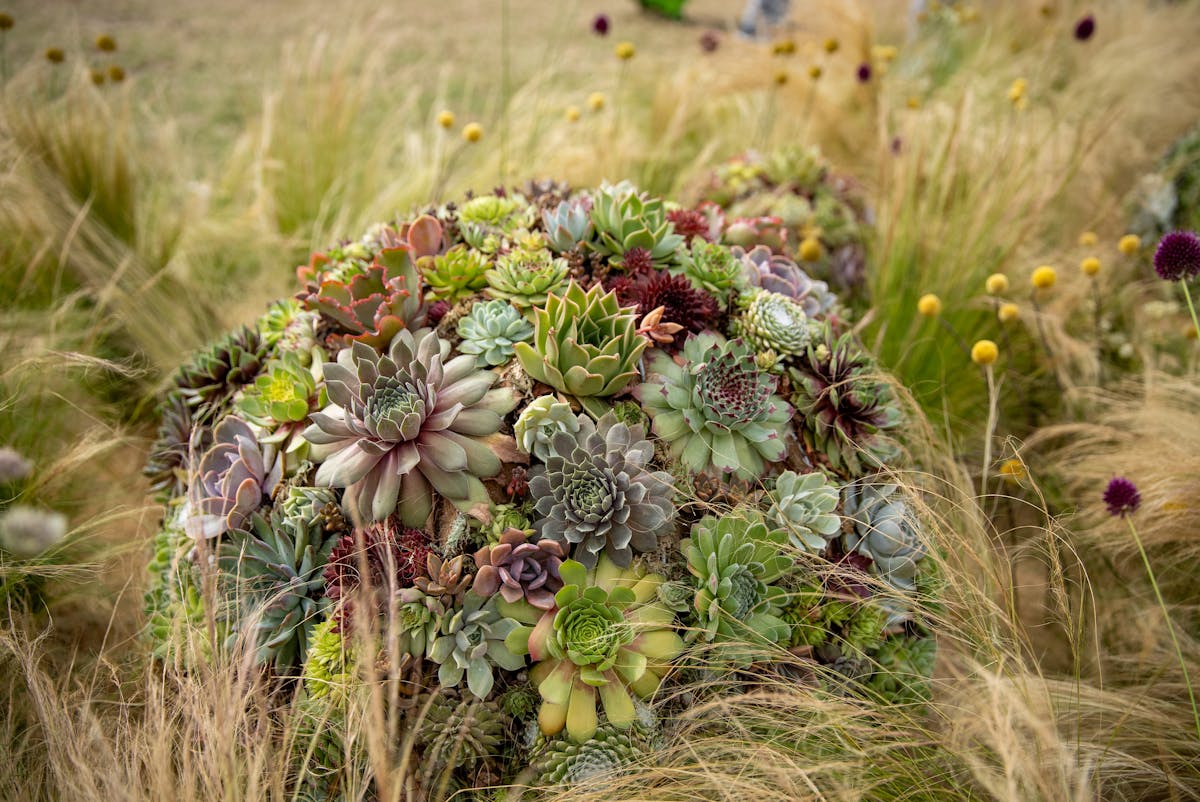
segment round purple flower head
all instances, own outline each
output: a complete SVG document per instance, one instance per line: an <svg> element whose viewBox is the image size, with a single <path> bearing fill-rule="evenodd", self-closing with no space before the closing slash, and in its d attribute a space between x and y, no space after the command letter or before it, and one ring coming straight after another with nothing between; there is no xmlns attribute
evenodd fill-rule
<svg viewBox="0 0 1200 802"><path fill-rule="evenodd" d="M1122 477L1114 477L1108 484L1103 494L1103 499L1107 507L1109 514L1115 517L1121 517L1134 512L1140 507L1141 497L1137 488L1129 479Z"/></svg>
<svg viewBox="0 0 1200 802"><path fill-rule="evenodd" d="M1088 14L1081 18L1076 24L1074 31L1074 36L1078 41L1083 42L1089 40L1095 32L1096 24L1095 19L1093 15Z"/></svg>
<svg viewBox="0 0 1200 802"><path fill-rule="evenodd" d="M609 32L610 25L610 21L608 16L604 14L597 14L594 18L591 24L592 31L597 35L604 36Z"/></svg>
<svg viewBox="0 0 1200 802"><path fill-rule="evenodd" d="M708 30L701 35L699 41L701 49L705 52L711 53L718 49L720 42L718 34L712 30Z"/></svg>
<svg viewBox="0 0 1200 802"><path fill-rule="evenodd" d="M1200 274L1200 238L1196 233L1188 231L1174 231L1165 235L1157 247L1154 258L1154 268L1162 280L1177 281L1193 277Z"/></svg>
<svg viewBox="0 0 1200 802"><path fill-rule="evenodd" d="M860 83L866 83L870 81L872 74L872 69L869 63L863 61L857 69L857 78Z"/></svg>

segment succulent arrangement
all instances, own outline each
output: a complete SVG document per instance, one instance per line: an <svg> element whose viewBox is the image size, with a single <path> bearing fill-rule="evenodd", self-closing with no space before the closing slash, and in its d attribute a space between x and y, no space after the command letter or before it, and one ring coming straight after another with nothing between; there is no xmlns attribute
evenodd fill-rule
<svg viewBox="0 0 1200 802"><path fill-rule="evenodd" d="M385 695L412 731L414 786L433 799L486 783L572 784L620 770L672 735L667 721L680 707L731 687L707 679L785 660L811 663L814 691L913 704L923 698L934 646L921 611L928 555L914 501L883 473L903 466L899 406L870 357L852 337L835 294L785 251L737 239L746 222L708 207L688 210L623 183L587 192L547 183L437 207L316 254L299 272L298 292L181 367L161 404L162 424L146 470L166 507L152 559L148 633L157 656L186 663L211 659L213 649L238 650L283 686L292 683L319 744L304 752L304 797L334 798L348 786L342 736L357 694L379 682L398 683ZM804 169L824 181L823 167L787 161L790 176ZM203 648L180 649L180 633L196 633Z"/></svg>
<svg viewBox="0 0 1200 802"><path fill-rule="evenodd" d="M713 204L726 219L722 242L752 252L758 247L799 260L808 275L837 288L847 302L855 301L864 291L866 264L866 230L872 219L853 180L835 173L817 149L796 147L769 154L749 151L719 166L701 182L698 193L702 205ZM787 272L764 268L763 289L796 296L797 292L784 291L783 286L797 286Z"/></svg>

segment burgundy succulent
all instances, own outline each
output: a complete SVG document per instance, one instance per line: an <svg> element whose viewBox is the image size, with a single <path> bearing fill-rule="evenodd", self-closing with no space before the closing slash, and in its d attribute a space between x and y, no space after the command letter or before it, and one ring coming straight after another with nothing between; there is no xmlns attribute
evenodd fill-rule
<svg viewBox="0 0 1200 802"><path fill-rule="evenodd" d="M719 230L714 236L712 221L707 213L699 209L677 209L667 213L668 220L674 224L676 234L684 237L689 246L695 238L699 238L709 242L714 242L719 236Z"/></svg>
<svg viewBox="0 0 1200 802"><path fill-rule="evenodd" d="M335 603L334 615L338 632L343 630L359 616L364 614L382 617L388 613L390 604L402 589L412 587L416 578L422 571L432 550L429 536L421 530L404 526L393 516L342 537L333 548L324 575L326 596Z"/></svg>
<svg viewBox="0 0 1200 802"><path fill-rule="evenodd" d="M298 268L297 273L305 288L297 297L306 308L318 312L333 331L331 337L335 345L343 346L352 341L361 341L379 350L384 349L400 329L421 327L425 323L427 311L423 303L420 276L415 264L416 260L441 246L441 227L432 218L424 217L406 227L404 234L387 229L380 238L384 245L365 269L346 269L323 254L314 254L308 265Z"/></svg>
<svg viewBox="0 0 1200 802"><path fill-rule="evenodd" d="M523 598L531 605L542 610L550 610L555 605L554 594L564 586L558 569L567 555L564 545L549 539L529 543L527 533L511 527L502 533L499 544L482 548L475 553L474 557L478 570L474 580L473 589L475 593L487 598L499 593L506 602L515 603Z"/></svg>
<svg viewBox="0 0 1200 802"><path fill-rule="evenodd" d="M619 266L624 269L627 273L634 273L646 270L650 270L654 268L654 263L653 258L649 250L639 247L634 247L625 252L620 259Z"/></svg>
<svg viewBox="0 0 1200 802"><path fill-rule="evenodd" d="M625 276L621 276L610 282L611 289L615 291L622 306L636 306L639 317L646 315L659 307L663 308L662 321L680 324L688 331L697 333L711 326L720 311L717 301L705 291L695 288L685 275L674 276L665 271L643 269Z"/></svg>

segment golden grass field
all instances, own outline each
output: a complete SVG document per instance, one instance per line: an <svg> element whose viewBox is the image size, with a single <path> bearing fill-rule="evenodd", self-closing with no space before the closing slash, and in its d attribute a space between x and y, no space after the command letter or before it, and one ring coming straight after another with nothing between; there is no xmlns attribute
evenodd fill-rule
<svg viewBox="0 0 1200 802"><path fill-rule="evenodd" d="M29 496L69 515L72 532L53 560L0 567L45 579L48 610L0 615L0 800L291 800L284 752L298 739L244 655L226 655L193 672L150 660L141 638L143 573L158 514L140 472L153 431L154 393L186 354L289 291L294 269L313 250L436 199L546 176L585 186L628 178L646 189L686 201L708 168L746 149L812 143L861 184L876 214L868 282L873 304L858 332L910 396L909 447L921 468L900 478L921 490L943 580L934 702L923 712L817 698L773 676L756 677L749 692L693 708L673 739L626 776L545 798L613 800L1200 799L1200 735L1188 694L1200 671L1200 360L1195 339L1166 356L1142 310L1170 294L1150 271L1149 250L1122 256L1126 197L1167 146L1200 120L1200 5L1129 0L976 3L978 15L941 40L913 31L905 1L794 0L790 57L733 36L734 1L692 0L687 25L646 17L630 2L444 0L440 2L31 2L0 5L17 23L4 37L9 76L0 110L0 444L18 448L39 466ZM984 278L1005 272L1023 318L1003 335L994 431L985 431L990 399L983 375L916 306L922 293L938 293L946 321L968 341L1001 336ZM1139 356L1122 375L1100 375L1084 303L1095 292L1105 298ZM1106 516L1100 493L1114 474L1136 478L1145 500L1135 520L1164 600L1160 605L1126 521ZM380 799L407 800L403 765L379 744L387 723L362 710L362 736ZM433 121L442 108L483 126L483 140L471 146ZM863 86L853 72L881 44L898 48L885 73ZM1029 275L1038 264L1058 265L1059 283L1030 307ZM1070 37L1075 18L1094 12L1098 34L1084 45ZM92 86L87 69L123 67L124 82ZM610 13L614 32L602 40L587 29L594 12ZM1006 95L1015 78L1028 80L1028 106L1017 110ZM1094 251L1105 267L1093 285L1076 266ZM696 40L709 27L723 28L717 52L703 54ZM622 65L611 53L616 40L634 42L638 56ZM1019 479L997 473L1004 459L1022 463ZM116 53L95 51L99 34L116 37ZM64 64L45 62L47 47L64 48ZM1097 232L1097 246L1079 246L1082 231ZM605 93L602 111L587 108L593 92Z"/></svg>

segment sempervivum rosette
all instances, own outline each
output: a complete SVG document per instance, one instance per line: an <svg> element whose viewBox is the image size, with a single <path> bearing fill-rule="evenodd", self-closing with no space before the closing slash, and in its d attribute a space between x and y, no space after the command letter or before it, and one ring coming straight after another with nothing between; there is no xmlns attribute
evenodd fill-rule
<svg viewBox="0 0 1200 802"><path fill-rule="evenodd" d="M832 690L878 701L923 699L934 646L920 606L934 569L909 489L862 475L897 476L899 413L887 380L842 323L843 304L796 253L794 229L766 212L730 220L714 204L682 209L624 183L588 193L545 182L430 209L409 222L391 222L317 254L300 271L301 291L188 361L169 387L148 471L167 511L149 568L147 632L156 656L193 665L225 652L250 656L281 699L297 689L296 731L313 733L314 746L294 749L291 796L331 796L370 784L351 724L377 704L415 754L403 782L417 798L439 799L475 784L568 785L636 763L676 733L660 704L703 704L715 690L696 667L722 671L727 691L765 669L778 682L806 660ZM779 168L824 176L819 164L797 159Z"/></svg>
<svg viewBox="0 0 1200 802"><path fill-rule="evenodd" d="M498 376L476 369L472 355L450 356L451 346L430 330L398 331L384 356L359 341L338 353L337 361L322 366L330 406L310 416L313 422L303 434L308 441L329 451L316 474L317 483L346 489L345 504L361 521L382 520L397 510L406 525L422 527L432 511L435 492L465 508L488 503L480 478L496 475L502 466L485 439L499 431L502 417L516 405L515 397L506 389L491 389Z"/></svg>

